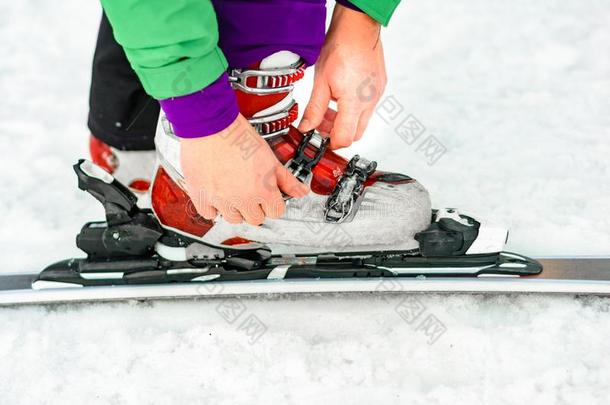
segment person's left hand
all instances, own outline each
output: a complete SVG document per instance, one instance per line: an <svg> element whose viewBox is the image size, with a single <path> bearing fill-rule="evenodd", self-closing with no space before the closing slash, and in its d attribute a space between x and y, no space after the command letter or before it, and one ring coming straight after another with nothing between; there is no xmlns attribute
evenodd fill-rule
<svg viewBox="0 0 610 405"><path fill-rule="evenodd" d="M331 137L331 148L335 149L349 146L361 138L377 103L381 96L386 84L386 76L384 58L380 35L380 24L367 15L337 4L332 19L320 56L315 66L315 74L312 94L299 127L302 132L317 128L319 132ZM337 113L328 107L331 100L337 101Z"/></svg>

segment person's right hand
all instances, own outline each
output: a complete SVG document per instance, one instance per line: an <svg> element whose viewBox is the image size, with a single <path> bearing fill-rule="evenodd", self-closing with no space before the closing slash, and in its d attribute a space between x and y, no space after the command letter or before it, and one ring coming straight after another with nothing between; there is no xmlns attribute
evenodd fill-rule
<svg viewBox="0 0 610 405"><path fill-rule="evenodd" d="M240 223L244 221L253 225L261 225L266 217L279 218L286 209L282 193L294 197L304 197L310 189L294 177L277 159L267 143L241 114L226 130L203 138L181 139L181 165L186 181L187 191L200 215L207 219L213 220L219 213L230 223Z"/></svg>

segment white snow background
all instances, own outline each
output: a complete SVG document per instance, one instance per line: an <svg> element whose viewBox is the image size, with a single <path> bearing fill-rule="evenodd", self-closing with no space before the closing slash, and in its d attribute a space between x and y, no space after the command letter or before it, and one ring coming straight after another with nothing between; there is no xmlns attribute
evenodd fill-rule
<svg viewBox="0 0 610 405"><path fill-rule="evenodd" d="M406 303L423 312L417 320L405 320L394 310L399 300L368 296L325 297L243 300L243 317L230 324L216 311L219 301L8 308L0 308L0 404L66 403L119 404L136 403L312 403L515 404L529 401L540 404L606 404L610 399L610 309L609 300L538 296L461 296L427 295L407 297ZM610 250L610 113L610 2L598 0L515 1L485 0L405 0L383 36L390 80L385 96L403 108L397 120L413 115L427 131L411 146L393 130L399 122L375 115L365 138L352 150L382 162L384 168L401 171L419 179L431 192L435 206L456 206L506 224L512 229L509 249L532 255L607 255ZM0 243L5 272L36 270L51 262L78 254L73 238L84 221L102 218L99 203L77 189L71 164L87 153L86 117L90 66L100 12L97 2L27 0L0 3L0 140L3 147L0 162ZM432 134L447 150L433 166L417 145ZM240 325L247 316L255 316L267 328L256 342ZM442 333L426 334L423 319L433 319Z"/></svg>

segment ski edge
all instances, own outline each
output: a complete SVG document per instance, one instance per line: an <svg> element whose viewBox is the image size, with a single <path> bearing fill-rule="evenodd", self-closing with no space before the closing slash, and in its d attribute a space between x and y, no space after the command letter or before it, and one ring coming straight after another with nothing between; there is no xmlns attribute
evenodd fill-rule
<svg viewBox="0 0 610 405"><path fill-rule="evenodd" d="M181 283L162 285L130 285L77 288L62 288L43 290L12 290L0 294L0 306L31 304L71 303L126 301L192 300L199 299L262 296L270 297L280 295L320 295L354 293L375 293L388 294L421 293L520 294L535 293L610 296L610 280L529 279L497 276L497 277L462 278L458 277L417 279L373 278L368 279L270 280L195 283Z"/></svg>

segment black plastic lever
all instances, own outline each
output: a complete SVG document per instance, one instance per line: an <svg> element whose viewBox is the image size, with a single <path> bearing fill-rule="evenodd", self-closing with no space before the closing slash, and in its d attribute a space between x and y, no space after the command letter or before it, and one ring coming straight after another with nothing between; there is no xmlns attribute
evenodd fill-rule
<svg viewBox="0 0 610 405"><path fill-rule="evenodd" d="M137 206L137 197L126 187L111 176L98 166L87 160L81 159L73 166L78 178L78 187L82 190L87 192L101 202L105 209L108 225L114 225L124 223L130 221L139 210Z"/></svg>

